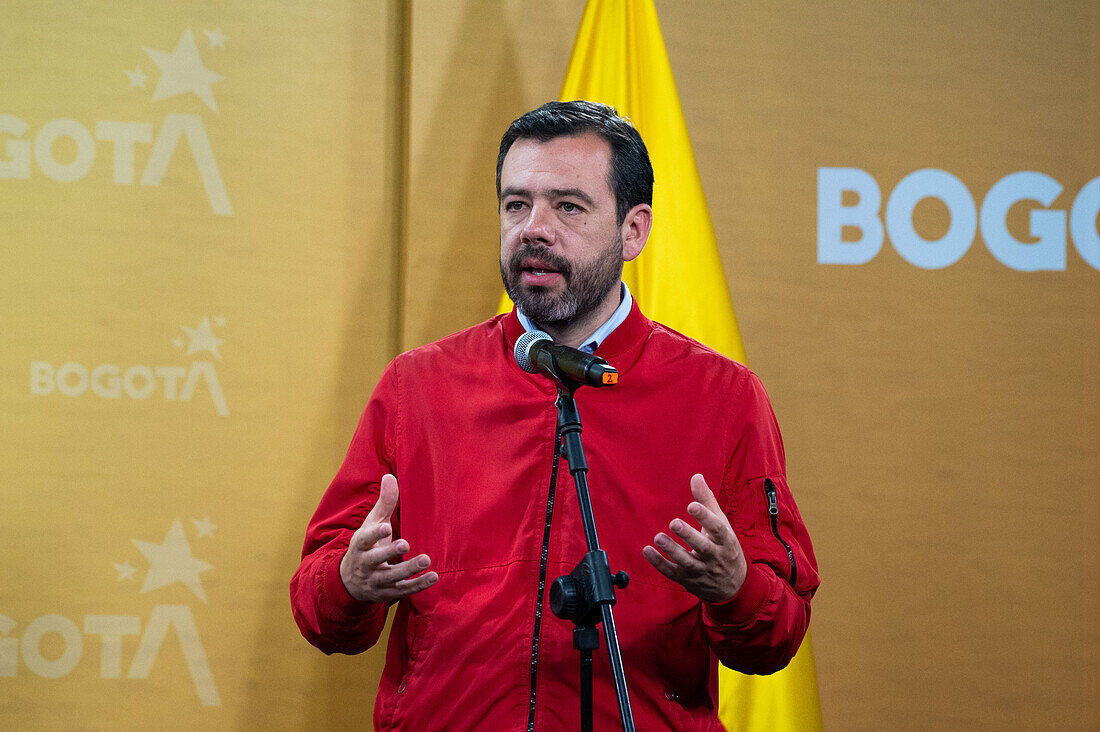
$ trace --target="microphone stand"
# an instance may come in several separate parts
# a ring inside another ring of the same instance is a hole
[[[621,720],[625,732],[635,732],[634,724],[612,609],[616,601],[614,587],[625,588],[629,582],[626,572],[620,571],[612,575],[607,555],[599,546],[587,482],[588,467],[584,454],[581,437],[582,426],[573,394],[582,383],[566,378],[558,379],[558,431],[563,451],[576,486],[588,551],[571,573],[557,578],[550,587],[550,604],[555,616],[574,622],[573,646],[580,651],[581,709],[581,731],[590,732],[593,728],[592,668],[593,650],[598,647],[599,634],[597,626],[602,620],[607,641]]]

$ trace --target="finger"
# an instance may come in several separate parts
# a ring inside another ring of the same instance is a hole
[[[399,593],[399,597],[407,596],[423,590],[435,584],[439,580],[439,575],[434,571],[425,573],[416,577],[395,583],[394,590]]]
[[[701,563],[699,559],[690,554],[684,547],[665,534],[661,533],[656,535],[654,543],[673,563],[681,567],[695,569],[699,567]]]
[[[717,501],[716,497],[707,484],[705,479],[702,475],[697,473],[690,478],[690,486],[693,497],[700,503],[710,510],[721,513],[721,508]]]
[[[709,557],[715,555],[715,548],[714,543],[709,538],[680,519],[674,519],[670,524],[670,530],[680,538],[693,550],[698,554],[704,557]]]
[[[400,561],[403,555],[409,551],[409,544],[403,540],[376,546],[363,553],[361,561],[365,566],[374,569],[388,564],[395,565]]]
[[[426,570],[430,565],[430,557],[422,554],[411,559],[393,564],[383,564],[376,569],[375,576],[378,587],[393,587],[397,583],[415,576]]]
[[[381,479],[379,497],[364,521],[380,522],[388,520],[396,507],[399,496],[399,492],[396,477],[391,474],[387,474]]]
[[[723,544],[728,541],[728,536],[732,531],[728,519],[723,512],[713,510],[698,502],[692,502],[687,508],[688,513],[705,529],[710,539],[717,543]]]
[[[371,523],[369,524],[365,521],[363,526],[354,533],[350,542],[350,548],[354,551],[365,552],[369,550],[376,544],[382,540],[390,536],[392,529],[389,523]]]
[[[663,575],[672,580],[679,582],[678,577],[679,567],[668,559],[652,546],[646,545],[642,550],[644,558],[656,569]]]

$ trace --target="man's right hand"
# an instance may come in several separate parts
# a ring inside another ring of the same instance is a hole
[[[397,504],[399,493],[396,477],[386,473],[381,482],[379,498],[359,529],[352,536],[349,547],[340,563],[340,573],[344,586],[352,597],[361,601],[382,602],[395,601],[430,587],[440,578],[436,572],[421,573],[430,566],[430,559],[425,553],[401,562],[401,557],[409,551],[409,545],[403,538],[393,542],[392,535],[391,516]]]

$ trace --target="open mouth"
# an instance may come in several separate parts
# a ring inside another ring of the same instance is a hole
[[[520,265],[521,278],[525,283],[533,285],[545,285],[550,283],[563,275],[562,271],[557,267],[542,258],[524,258]]]

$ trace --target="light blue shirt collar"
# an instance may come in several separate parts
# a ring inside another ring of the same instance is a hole
[[[607,321],[598,328],[589,336],[583,340],[579,350],[592,354],[612,332],[625,321],[632,308],[632,296],[625,282],[621,282],[621,300],[618,307]],[[525,331],[534,331],[539,329],[517,306],[517,316]]]

